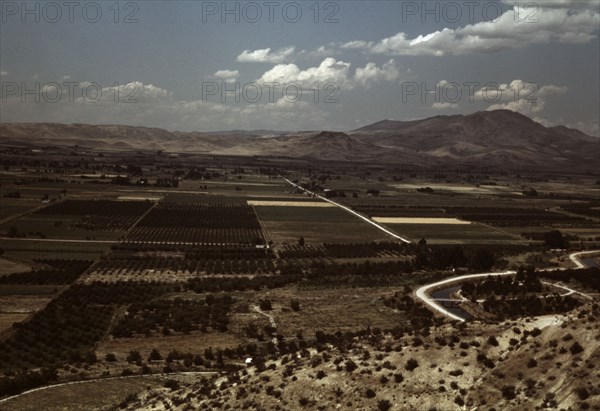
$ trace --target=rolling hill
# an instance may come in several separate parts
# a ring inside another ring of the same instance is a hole
[[[61,124],[49,123],[0,123],[1,144],[35,146],[75,146],[104,150],[162,150],[168,152],[189,152],[231,155],[281,156],[322,160],[440,165],[456,163],[508,167],[523,165],[548,168],[592,169],[600,155],[600,140],[564,126],[546,127],[521,114],[506,110],[473,113],[469,115],[439,116],[413,121],[398,121],[384,120],[346,133],[326,131],[308,132],[272,132],[268,130],[245,131],[237,130],[218,132],[180,132],[154,128],[114,125]]]

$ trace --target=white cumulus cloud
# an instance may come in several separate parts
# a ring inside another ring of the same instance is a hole
[[[520,80],[514,80],[507,84],[500,84],[487,86],[482,88],[475,92],[475,100],[491,103],[487,110],[508,109],[532,117],[544,111],[548,97],[555,95],[561,95],[567,92],[568,88],[564,86],[548,85],[539,86],[537,84]]]
[[[282,63],[290,60],[294,53],[296,47],[286,47],[288,48],[283,48],[276,51],[272,51],[271,48],[262,49],[254,50],[255,51],[248,50],[244,50],[241,54],[237,56],[236,60],[239,62],[264,63]]]
[[[432,106],[433,109],[439,110],[443,110],[456,109],[460,108],[458,104],[447,102],[435,102]]]
[[[297,83],[301,85],[309,86],[315,83],[335,82],[340,86],[348,82],[350,68],[350,64],[330,57],[323,60],[319,66],[309,68],[305,70],[301,70],[296,64],[280,64],[275,66],[263,74],[259,81],[282,84]]]
[[[385,81],[396,81],[401,75],[393,59],[379,67],[370,61],[365,67],[358,67],[352,75],[351,64],[343,61],[339,61],[332,57],[328,57],[321,62],[318,66],[308,68],[304,70],[300,69],[296,64],[283,64],[277,65],[263,74],[258,81],[265,83],[277,83],[282,85],[293,83],[298,84],[303,87],[309,88],[317,84],[322,85],[326,83],[335,83],[340,89],[349,90],[357,86],[368,87],[374,82]]]
[[[237,70],[231,70],[225,69],[227,70],[218,70],[218,71],[214,73],[214,78],[215,77],[226,82],[231,83],[235,82],[239,76],[239,71]]]
[[[564,43],[588,43],[597,37],[600,24],[600,15],[596,9],[582,6],[577,2],[565,0],[555,2],[547,1],[534,8],[528,3],[513,2],[513,8],[502,14],[497,20],[481,22],[454,29],[448,28],[410,38],[406,33],[402,32],[375,42],[371,41],[354,40],[340,45],[344,49],[359,49],[368,53],[403,56],[431,55],[429,56],[462,55],[478,53],[497,53],[505,50],[523,48],[531,45],[555,42]]]
[[[370,62],[363,68],[357,68],[354,76],[355,82],[359,85],[367,87],[373,82],[382,81],[396,81],[400,76],[400,72],[393,59],[391,59],[380,67],[377,67],[376,63]]]
[[[70,100],[65,92],[55,103],[42,97],[37,104],[32,97],[26,105],[22,103],[19,95],[11,96],[0,103],[4,122],[29,122],[33,118],[40,122],[107,124],[122,124],[161,128],[170,130],[193,131],[224,130],[233,128],[250,129],[261,129],[302,130],[309,124],[316,128],[325,128],[329,124],[328,113],[322,110],[318,104],[301,101],[295,102],[288,98],[280,97],[271,102],[267,98],[252,104],[243,101],[236,103],[233,95],[223,104],[218,95],[212,99],[204,98],[200,95],[196,98],[188,100],[177,99],[171,91],[155,85],[136,81],[113,87],[102,88],[99,94],[91,89],[87,97]],[[49,87],[45,91],[49,98],[54,98],[56,90]],[[81,88],[95,83],[81,82]],[[77,88],[75,93],[80,93],[81,89]]]

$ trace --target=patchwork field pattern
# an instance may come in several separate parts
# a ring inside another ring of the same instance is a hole
[[[247,205],[226,204],[160,203],[157,207],[150,211],[137,225],[128,236],[127,240],[136,241],[203,244],[262,244],[264,241],[259,223],[252,207]]]

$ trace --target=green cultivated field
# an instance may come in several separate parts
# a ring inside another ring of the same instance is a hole
[[[557,256],[541,252],[543,240],[523,240],[520,232],[544,232],[556,229],[586,237],[584,246],[592,248],[598,225],[587,220],[560,212],[560,206],[581,203],[596,207],[595,181],[582,191],[591,199],[542,196],[534,199],[519,195],[523,188],[567,190],[571,185],[531,184],[515,179],[498,180],[498,186],[461,177],[447,183],[392,179],[392,171],[316,162],[285,170],[281,160],[203,156],[175,157],[138,152],[102,155],[72,154],[68,150],[59,162],[76,163],[66,172],[42,161],[44,173],[38,176],[26,150],[21,160],[29,172],[13,166],[2,176],[0,194],[20,192],[22,199],[2,199],[0,213],[0,245],[7,267],[0,274],[5,280],[0,289],[0,371],[56,366],[59,382],[136,373],[136,377],[55,387],[0,404],[0,409],[31,410],[120,409],[119,402],[147,387],[162,386],[166,378],[201,378],[180,373],[220,369],[219,359],[230,365],[243,364],[246,357],[272,353],[269,343],[280,334],[292,354],[305,342],[310,345],[319,330],[329,333],[383,329],[412,332],[415,324],[428,324],[434,315],[410,297],[416,287],[450,275],[453,266],[478,271],[478,248],[494,250],[492,269],[501,267],[507,257],[511,264],[549,265]],[[428,244],[449,244],[421,249],[415,244],[403,244],[359,218],[338,207],[315,207],[326,202],[297,193],[295,188],[265,174],[289,176],[312,188],[344,190],[345,195],[333,199],[372,217],[415,217],[406,224],[386,224],[391,231],[415,241],[425,238]],[[128,173],[131,180],[96,183],[78,176],[110,174],[133,165],[144,172]],[[458,218],[475,224],[424,224],[420,217]],[[78,262],[34,262],[39,259],[64,260],[87,260],[96,264],[77,271]],[[162,359],[148,359],[153,349],[160,351]],[[128,360],[133,351],[140,351],[141,360]],[[26,214],[3,224],[1,218]],[[430,184],[435,193],[417,192]],[[273,240],[274,248],[263,247],[263,241]],[[367,190],[380,190],[380,196],[367,195]],[[133,201],[129,198],[152,198],[149,202]],[[44,195],[50,195],[50,204],[40,202]],[[4,278],[17,270],[26,273]],[[297,243],[303,236],[306,246]]]
[[[256,206],[255,209],[258,216],[271,239],[276,243],[296,243],[300,237],[304,237],[307,243],[351,243],[368,242],[382,240],[389,240],[389,236],[372,226],[339,208],[301,207],[271,206]]]
[[[513,236],[509,234],[482,224],[473,223],[468,225],[462,224],[458,225],[448,224],[385,224],[395,232],[405,235],[417,242],[420,238],[425,238],[429,243],[440,244],[474,244],[517,243],[520,241],[519,236]]]
[[[45,215],[31,214],[0,226],[0,230],[6,231],[11,227],[15,227],[19,233],[35,233],[40,232],[50,239],[84,239],[107,240],[117,240],[126,232],[120,231],[84,230],[71,227],[82,220],[80,216],[56,215]],[[60,224],[58,227],[54,224]]]
[[[101,255],[109,250],[111,245],[110,243],[96,243],[92,241],[67,242],[53,241],[34,240],[0,239],[0,246],[4,251],[7,256],[22,259],[51,259],[55,258],[64,259],[77,259],[94,260],[100,258]]]
[[[1,221],[9,217],[29,211],[41,205],[41,201],[36,201],[20,199],[2,198],[0,201],[1,205],[0,210],[0,221]]]

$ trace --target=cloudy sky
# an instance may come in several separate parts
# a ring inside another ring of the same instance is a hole
[[[71,7],[62,2],[15,2],[2,0],[0,18],[1,122],[50,122],[139,125],[189,131],[244,129],[304,130],[349,130],[383,119],[405,120],[504,108],[518,111],[546,125],[564,124],[594,135],[599,135],[600,0],[474,1],[400,1],[195,2],[189,1],[77,2]]]

